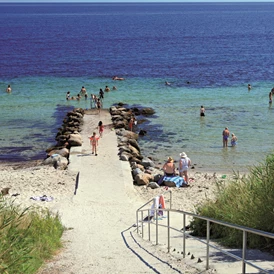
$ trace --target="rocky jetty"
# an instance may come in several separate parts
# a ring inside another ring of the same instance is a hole
[[[109,108],[112,121],[112,126],[114,127],[117,137],[119,153],[118,153],[120,160],[129,162],[131,167],[133,181],[135,185],[144,185],[153,188],[157,188],[160,186],[157,184],[164,174],[160,167],[155,164],[151,158],[145,157],[141,154],[141,149],[138,143],[138,138],[147,134],[147,133],[144,129],[140,129],[143,121],[149,116],[155,114],[155,112],[152,108],[137,108],[139,107],[128,108],[124,103],[120,103]],[[80,108],[76,108],[72,111],[68,112],[61,127],[58,131],[55,138],[57,142],[55,146],[51,147],[46,150],[47,156],[43,163],[45,165],[49,165],[53,166],[57,169],[65,170],[69,162],[69,158],[70,148],[74,146],[82,146],[83,141],[80,133],[83,125],[83,118],[86,110]],[[162,184],[170,186],[176,186],[172,183],[163,181]],[[136,132],[137,127],[139,132]]]
[[[52,165],[57,169],[61,169],[63,170],[67,168],[69,156],[70,148],[74,146],[82,146],[81,128],[83,124],[84,109],[80,108],[75,108],[75,109],[67,113],[63,121],[61,128],[59,128],[55,138],[57,142],[55,146],[51,147],[46,150],[47,155],[45,160],[43,162],[44,165]]]
[[[120,160],[125,161],[129,161],[131,167],[133,180],[136,185],[144,185],[148,186],[152,188],[158,188],[159,186],[157,183],[164,174],[160,168],[156,166],[152,159],[145,157],[141,154],[141,150],[139,146],[137,141],[139,137],[145,135],[147,132],[141,129],[138,133],[130,130],[130,120],[133,118],[134,121],[140,121],[135,117],[139,115],[147,116],[152,115],[156,112],[150,108],[127,108],[121,103],[116,106],[112,106],[110,109],[110,113],[112,117],[113,125],[115,129],[118,141],[119,154]]]

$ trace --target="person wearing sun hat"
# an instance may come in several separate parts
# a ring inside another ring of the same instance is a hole
[[[191,164],[191,162],[190,158],[188,158],[186,153],[184,152],[182,152],[181,154],[180,152],[179,169],[179,174],[182,178],[184,176],[185,178],[184,179],[187,184],[188,184],[188,170]]]

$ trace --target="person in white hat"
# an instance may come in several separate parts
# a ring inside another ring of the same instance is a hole
[[[184,175],[184,179],[187,184],[188,182],[188,170],[191,164],[191,162],[190,158],[188,158],[186,153],[184,152],[182,152],[181,154],[180,152],[179,169],[179,174],[182,178]]]

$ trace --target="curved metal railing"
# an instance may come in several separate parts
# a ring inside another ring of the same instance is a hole
[[[190,237],[206,245],[206,270],[210,269],[209,268],[209,248],[213,248],[239,261],[242,261],[242,273],[245,274],[246,272],[246,265],[249,265],[255,268],[264,273],[274,273],[274,272],[264,269],[246,259],[247,247],[247,233],[250,233],[273,239],[274,239],[274,234],[250,228],[229,223],[202,216],[197,215],[193,213],[172,209],[155,209],[155,214],[153,220],[155,220],[155,224],[153,221],[144,221],[144,213],[147,213],[147,216],[150,216],[150,209],[145,209],[143,208],[154,200],[152,198],[150,201],[141,207],[136,211],[136,215],[137,233],[139,233],[139,224],[141,223],[142,232],[142,237],[144,237],[144,223],[148,224],[148,240],[151,241],[151,225],[155,225],[156,229],[156,245],[160,244],[159,243],[159,227],[163,227],[167,228],[167,244],[168,252],[170,252],[170,231],[173,230],[183,234],[183,257],[185,258],[186,239]],[[209,243],[210,239],[210,223],[214,223],[223,226],[232,228],[237,230],[242,231],[242,256],[240,257],[217,246]],[[186,216],[200,219],[205,220],[207,225],[206,234],[206,241],[202,239],[198,238],[186,233]],[[170,227],[171,216],[171,212],[177,213],[183,215],[183,228],[180,230],[174,227]],[[158,219],[159,211],[166,212],[167,216],[167,224],[159,224]],[[138,217],[141,215],[141,218]]]

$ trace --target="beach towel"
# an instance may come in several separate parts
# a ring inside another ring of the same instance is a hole
[[[153,204],[152,204],[150,212],[150,216],[154,216],[155,214],[156,209],[159,209],[159,196],[156,196],[153,200]]]
[[[187,184],[182,177],[178,176],[168,177],[169,176],[164,176],[163,178],[163,182],[165,186],[174,187],[180,187],[184,185],[188,185]]]
[[[165,209],[165,200],[163,195],[160,195],[159,198],[159,209]],[[163,210],[159,210],[158,213],[158,215],[163,216]]]
[[[54,200],[54,198],[50,196],[42,195],[44,196],[33,196],[29,198],[36,201],[44,201],[48,202]]]
[[[160,195],[159,200],[159,204],[160,204],[162,209],[165,209],[165,200],[163,195]]]

